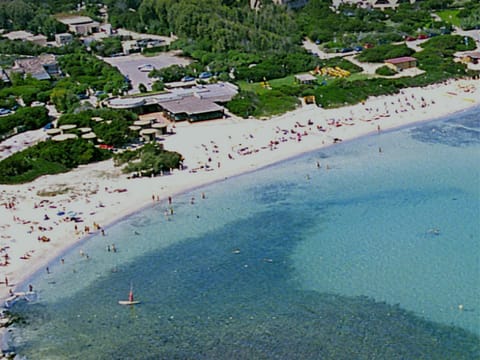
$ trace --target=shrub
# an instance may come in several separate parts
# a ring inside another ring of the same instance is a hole
[[[10,115],[3,117],[0,122],[0,137],[6,136],[11,133],[16,127],[18,132],[20,132],[37,129],[44,126],[50,121],[47,109],[43,107],[21,107],[14,113]]]
[[[386,45],[380,45],[370,49],[366,49],[357,56],[357,60],[365,62],[382,62],[387,59],[406,56],[409,56],[415,53],[415,51],[408,47],[406,44],[396,45],[384,44]]]
[[[376,69],[375,73],[382,76],[391,76],[397,74],[397,71],[388,66],[384,65]]]
[[[28,182],[42,175],[65,172],[82,164],[104,160],[110,157],[112,153],[96,148],[93,144],[81,139],[76,139],[60,142],[48,141],[42,142],[20,152],[16,153],[0,162],[0,183],[5,184],[14,184]]]

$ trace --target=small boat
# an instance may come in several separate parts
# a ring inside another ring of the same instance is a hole
[[[121,305],[135,305],[140,303],[140,301],[136,300],[134,300],[134,297],[132,285],[129,292],[128,300],[120,300],[117,302]]]

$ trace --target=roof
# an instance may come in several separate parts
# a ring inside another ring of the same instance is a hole
[[[3,35],[3,37],[5,37],[11,40],[26,40],[34,36],[32,33],[25,31],[22,30],[18,31],[13,31]]]
[[[73,38],[73,35],[70,33],[59,33],[55,35],[55,38],[59,38],[64,37],[69,38]]]
[[[238,89],[234,84],[219,82],[220,83],[184,88],[176,88],[164,93],[158,94],[133,97],[117,98],[108,100],[107,103],[110,108],[132,108],[139,107],[143,105],[159,104],[161,105],[166,102],[181,101],[186,98],[195,97],[202,100],[207,100],[211,102],[228,102],[238,93]]]
[[[58,18],[58,21],[66,25],[76,25],[92,23],[94,22],[90,17],[84,16],[72,16],[74,17],[70,17]]]
[[[212,101],[208,100],[203,100],[193,96],[189,96],[179,100],[160,102],[159,105],[164,109],[169,112],[174,114],[185,113],[189,115],[195,114],[199,114],[212,112],[223,111],[224,109],[222,106],[218,105]]]
[[[205,85],[192,88],[195,96],[200,99],[207,99],[213,102],[227,102],[231,100],[238,92],[238,88],[234,85],[230,83],[226,82],[220,82],[218,83]]]
[[[480,52],[467,52],[469,53],[465,53],[464,56],[466,56],[476,59],[480,59]]]
[[[316,81],[317,79],[316,77],[310,74],[297,74],[299,75],[295,75],[295,79],[302,82],[305,81]]]
[[[52,54],[42,54],[37,57],[37,58],[40,62],[42,65],[55,64],[56,64],[56,56]]]
[[[27,74],[31,74],[35,78],[39,80],[46,80],[50,79],[50,75],[44,67],[44,66],[49,65],[56,64],[56,57],[51,54],[42,54],[41,56],[23,59],[17,59],[15,62],[15,66],[11,69],[14,71],[19,71]]]
[[[385,63],[398,64],[402,63],[415,61],[416,63],[417,59],[416,58],[408,56],[404,56],[406,57],[391,58],[391,59],[384,60]]]
[[[42,62],[38,58],[34,57],[36,58],[19,59],[15,61],[15,66],[11,69],[14,70],[19,71],[23,73],[30,74],[35,78],[39,80],[45,80],[50,79],[50,76],[43,66]]]
[[[78,138],[78,136],[74,134],[62,134],[54,136],[52,138],[53,141],[64,141],[70,139],[74,139]]]

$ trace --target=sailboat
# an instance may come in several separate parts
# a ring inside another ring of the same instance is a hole
[[[129,293],[128,300],[120,300],[117,302],[121,305],[135,305],[140,303],[140,301],[136,300],[134,300],[133,288],[132,285],[131,285]]]

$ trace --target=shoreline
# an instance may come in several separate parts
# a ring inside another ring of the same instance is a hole
[[[249,173],[335,144],[335,139],[349,141],[374,134],[413,126],[421,122],[433,121],[480,105],[480,82],[473,80],[459,80],[440,85],[406,89],[400,94],[370,98],[363,104],[328,110],[308,105],[289,113],[265,121],[250,119],[231,118],[200,123],[178,123],[175,128],[176,134],[165,137],[163,142],[166,149],[180,152],[185,158],[186,170],[174,170],[172,174],[151,178],[129,179],[113,166],[112,160],[80,167],[68,173],[44,176],[28,184],[16,185],[0,185],[0,203],[9,202],[14,204],[13,208],[1,207],[0,242],[2,258],[8,254],[0,276],[0,299],[5,300],[9,295],[9,291],[23,291],[30,278],[99,231],[89,231],[88,227],[94,229],[96,223],[108,234],[108,228],[129,216],[159,203],[168,207],[167,198],[173,196],[173,207],[177,195],[229,178]],[[60,211],[77,213],[84,222],[74,223],[56,214]],[[44,236],[50,240],[44,242],[37,239]],[[58,195],[45,196],[49,191]],[[424,102],[425,107],[414,106]],[[408,110],[409,101],[412,109]]]

